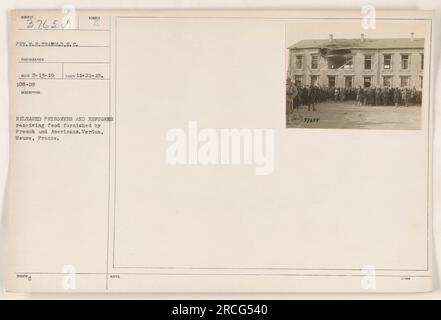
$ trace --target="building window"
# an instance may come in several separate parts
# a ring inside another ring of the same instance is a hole
[[[372,78],[370,77],[364,77],[363,80],[363,84],[364,88],[368,88],[371,87]]]
[[[301,55],[297,55],[296,58],[296,65],[295,63],[296,69],[303,69],[303,56]]]
[[[353,59],[351,55],[347,55],[346,57],[345,55],[345,63],[343,67],[345,69],[352,69],[353,65]]]
[[[422,90],[423,86],[423,76],[420,76],[420,87]]]
[[[345,76],[345,88],[352,88],[353,86],[353,77],[351,76]]]
[[[384,63],[383,68],[387,70],[390,70],[392,67],[392,55],[390,54],[385,54],[384,57]]]
[[[303,83],[303,76],[301,75],[296,75],[294,79],[295,83],[297,86],[301,86]]]
[[[332,52],[332,53],[328,55],[326,59],[327,59],[328,69],[352,69],[352,55],[350,50],[348,49],[337,49],[333,51]]]
[[[402,54],[401,57],[401,69],[404,70],[408,70],[409,68],[409,55],[407,54]]]
[[[313,85],[318,85],[318,76],[316,75],[311,75],[310,78],[310,84]]]
[[[371,70],[372,66],[372,56],[370,55],[365,55],[364,64],[364,69],[367,70]]]
[[[392,76],[384,76],[383,79],[383,86],[386,87],[392,87]]]
[[[402,76],[401,79],[401,87],[409,87],[410,83],[410,77],[406,76]]]
[[[328,76],[328,84],[329,88],[334,88],[336,84],[336,77],[334,76]]]
[[[421,64],[420,67],[422,71],[424,68],[424,54],[421,54]]]
[[[314,69],[318,69],[318,65],[319,57],[318,55],[312,55],[311,58],[311,68]]]

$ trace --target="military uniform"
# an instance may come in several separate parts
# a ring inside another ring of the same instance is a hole
[[[407,88],[406,88],[401,91],[402,100],[405,107],[408,107],[408,99],[409,97]]]
[[[398,88],[395,88],[393,94],[394,103],[395,107],[398,107],[400,100],[400,93]]]
[[[308,106],[308,110],[309,112],[312,106],[312,111],[315,111],[315,105],[317,98],[317,91],[315,87],[316,86],[311,86],[307,88]]]
[[[294,110],[295,106],[295,98],[297,97],[298,93],[297,86],[290,81],[287,83],[286,98],[286,104],[287,102],[286,110],[287,108],[286,113],[292,112]]]

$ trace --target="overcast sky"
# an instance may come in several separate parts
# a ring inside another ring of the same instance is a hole
[[[366,38],[401,38],[410,37],[410,33],[413,32],[416,38],[424,38],[426,21],[416,20],[412,21],[408,20],[404,21],[391,21],[377,20],[376,25],[376,29],[372,29],[364,30],[361,24],[361,20],[336,20],[332,21],[326,20],[313,20],[315,21],[301,22],[301,21],[293,23],[287,25],[286,30],[286,48],[301,40],[308,39],[327,39],[332,32],[334,39],[343,38],[359,38],[361,33],[364,33]]]

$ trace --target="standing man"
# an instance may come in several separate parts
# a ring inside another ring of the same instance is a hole
[[[334,95],[334,101],[337,102],[339,98],[339,89],[337,88],[335,88]]]
[[[375,106],[379,106],[381,104],[380,100],[381,102],[381,97],[380,88],[376,87],[378,88],[375,88]]]
[[[362,89],[360,85],[357,89],[356,98],[358,107],[359,106],[363,105],[362,104],[363,99],[362,94]]]
[[[404,88],[402,91],[402,100],[405,107],[408,107],[408,100],[409,96],[407,88]]]
[[[384,88],[383,88],[381,92],[382,104],[383,106],[387,106],[388,104],[388,94],[389,96],[388,90],[390,90],[386,87]]]
[[[374,105],[375,101],[375,93],[373,88],[371,87],[370,87],[366,90],[368,90],[368,99],[367,104],[370,106]]]
[[[313,85],[312,85],[307,88],[308,104],[308,110],[309,112],[312,106],[313,113],[315,110],[315,104],[317,99],[317,95],[318,93],[316,87]]]
[[[340,97],[340,102],[343,102],[345,100],[346,96],[346,89],[344,88],[342,88],[340,92],[340,96],[339,99]]]
[[[286,113],[293,112],[296,107],[295,101],[298,94],[298,91],[296,85],[292,82],[290,78],[287,78],[286,91],[286,102],[287,104],[286,109],[287,107]]]
[[[416,102],[417,95],[417,91],[415,87],[416,86],[414,86],[410,93],[410,100],[411,104],[416,104],[417,100]]]
[[[398,107],[399,102],[400,98],[400,93],[398,88],[394,88],[393,91],[393,99],[395,107]]]
[[[366,106],[368,102],[368,89],[362,88],[363,98],[363,105]]]

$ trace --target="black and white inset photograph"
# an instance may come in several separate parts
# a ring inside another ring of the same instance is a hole
[[[286,128],[390,129],[407,130],[417,130],[421,128],[421,120],[425,63],[424,51],[426,31],[425,22],[418,20],[377,20],[374,28],[364,28],[361,19],[335,22],[326,21],[293,23],[286,26]]]

